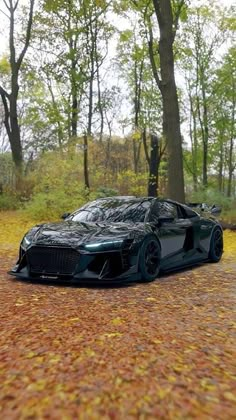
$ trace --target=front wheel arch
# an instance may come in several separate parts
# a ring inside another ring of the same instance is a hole
[[[139,256],[138,268],[141,275],[142,276],[141,281],[146,282],[151,282],[157,278],[160,270],[161,252],[161,246],[158,238],[154,235],[150,235],[145,237],[140,247]]]

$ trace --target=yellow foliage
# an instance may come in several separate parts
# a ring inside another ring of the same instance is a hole
[[[0,365],[1,386],[0,405],[1,418],[30,419],[56,418],[65,419],[124,419],[129,418],[152,419],[204,419],[217,417],[222,412],[225,419],[235,418],[235,331],[233,282],[235,277],[236,245],[236,232],[224,231],[225,251],[221,262],[217,264],[205,264],[179,272],[172,273],[150,284],[140,284],[119,288],[68,287],[56,284],[52,287],[46,284],[12,280],[6,273],[16,258],[19,243],[23,235],[35,222],[20,212],[1,212],[0,217],[0,304],[1,310]]]
[[[111,319],[113,320],[111,321],[113,325],[120,325],[124,323],[125,321],[122,319],[118,317],[118,318]]]
[[[9,75],[11,70],[9,60],[7,56],[5,55],[3,55],[0,59],[0,74],[3,75]]]
[[[225,253],[236,256],[236,234],[234,231],[226,230],[224,233],[224,247]]]

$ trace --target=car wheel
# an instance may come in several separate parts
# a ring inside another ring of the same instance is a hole
[[[213,262],[217,262],[221,259],[223,252],[223,233],[221,229],[219,228],[215,228],[212,234],[210,245],[209,255],[209,259]]]
[[[146,238],[143,242],[140,250],[139,263],[139,271],[142,277],[141,281],[148,282],[155,280],[159,274],[160,266],[161,251],[159,243],[156,238],[151,236]]]

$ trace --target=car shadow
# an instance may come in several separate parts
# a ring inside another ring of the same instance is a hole
[[[188,265],[184,267],[180,267],[167,270],[160,273],[160,278],[163,278],[168,277],[174,274],[183,273],[190,271],[207,264],[208,263],[210,262],[206,261],[202,261],[204,262],[200,262]]]
[[[88,281],[79,282],[56,280],[43,280],[37,279],[37,280],[18,278],[13,278],[9,276],[11,281],[15,283],[16,282],[18,282],[33,285],[42,285],[51,287],[62,288],[73,288],[77,289],[79,288],[104,289],[125,288],[133,286],[138,283],[132,281],[122,282],[109,281],[109,283],[101,282],[98,283],[98,281],[94,282]]]

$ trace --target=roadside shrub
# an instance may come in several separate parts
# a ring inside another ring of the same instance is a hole
[[[223,211],[220,217],[223,220],[231,224],[236,224],[236,200],[234,200],[231,204],[230,209],[223,209]]]
[[[0,194],[0,210],[16,210],[20,208],[22,204],[18,195],[13,193],[9,193],[4,193]]]
[[[71,187],[71,185],[69,189],[63,189],[59,188],[48,192],[39,192],[35,194],[30,202],[26,205],[25,212],[31,219],[38,220],[52,220],[59,219],[63,213],[67,212],[71,212],[83,205],[88,200],[86,192],[83,188],[79,188],[77,185],[73,192]]]
[[[187,196],[186,201],[193,202],[199,202],[199,203],[203,202],[209,204],[207,205],[212,205],[214,204],[220,206],[223,210],[227,211],[231,209],[232,205],[232,199],[225,196],[221,193],[212,188],[208,188],[208,189],[196,192],[193,192],[191,195]]]
[[[219,219],[224,221],[228,223],[235,224],[236,222],[236,200],[228,197],[217,191],[212,188],[208,188],[207,190],[197,192],[187,196],[186,201],[193,202],[200,202],[198,203],[204,202],[210,205],[214,204],[220,206],[222,209]]]
[[[132,170],[128,170],[122,172],[118,174],[118,184],[120,188],[120,191],[121,195],[129,195],[142,196],[146,196],[147,192],[148,173],[141,173],[135,174]]]
[[[108,197],[117,196],[119,192],[115,189],[107,187],[100,187],[95,191],[91,193],[90,198],[92,200],[97,198],[101,198]]]

